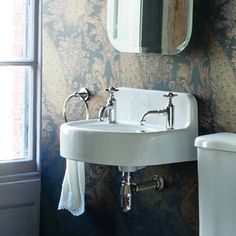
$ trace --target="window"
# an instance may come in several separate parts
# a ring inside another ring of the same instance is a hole
[[[1,33],[0,42],[0,107],[1,111],[0,120],[0,175],[12,174],[30,172],[36,171],[36,149],[39,118],[39,114],[37,105],[39,98],[39,75],[38,44],[39,26],[38,22],[39,10],[39,1],[35,0],[9,0],[5,1],[0,1],[0,29]]]

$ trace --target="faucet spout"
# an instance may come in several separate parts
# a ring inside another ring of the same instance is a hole
[[[157,114],[164,114],[162,115],[167,114],[168,110],[166,107],[165,109],[159,110],[152,110],[145,112],[142,116],[140,120],[141,125],[144,125],[145,119],[147,116]]]
[[[109,121],[109,123],[116,123],[116,117],[114,108],[114,104],[110,105],[109,105],[101,107],[101,110],[100,108],[98,117],[100,121],[104,121],[104,118],[107,117]]]
[[[177,96],[177,94],[169,93],[167,95],[163,95],[163,96],[168,98],[169,99],[167,107],[163,109],[157,110],[152,110],[145,112],[142,116],[140,120],[141,125],[144,125],[145,119],[146,117],[150,115],[157,114],[166,115],[167,119],[166,120],[166,128],[169,129],[173,129],[174,127],[174,105],[172,103],[172,98],[175,96]]]
[[[100,121],[103,121],[104,119],[106,108],[106,106],[104,106],[100,108],[99,112],[98,117]]]

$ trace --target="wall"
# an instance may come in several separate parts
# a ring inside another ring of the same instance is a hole
[[[64,99],[73,91],[83,86],[93,91],[94,96],[89,105],[91,109],[91,116],[96,117],[100,106],[104,104],[107,94],[103,92],[109,85],[153,89],[159,89],[193,93],[197,98],[199,106],[199,126],[201,134],[223,131],[236,131],[236,91],[236,77],[235,73],[236,61],[235,41],[236,37],[236,2],[232,0],[199,0],[194,2],[194,23],[192,39],[187,48],[180,54],[176,56],[161,56],[154,54],[134,54],[120,53],[113,49],[108,40],[106,33],[106,0],[43,0],[43,119],[42,142],[42,192],[41,215],[41,235],[48,235],[136,235],[183,236],[198,235],[197,171],[196,162],[149,167],[134,174],[135,180],[144,180],[150,176],[157,173],[165,178],[167,185],[162,192],[145,192],[135,196],[134,209],[128,214],[122,213],[119,204],[119,189],[121,176],[116,167],[93,165],[86,165],[86,213],[79,217],[74,217],[66,211],[57,211],[57,208],[66,161],[59,156],[59,126],[63,121],[61,112]],[[79,103],[72,103],[69,117],[76,119],[83,108]]]

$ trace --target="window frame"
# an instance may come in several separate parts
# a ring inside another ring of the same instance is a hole
[[[31,0],[33,14],[32,25],[32,50],[30,54],[30,59],[25,60],[21,59],[5,61],[1,60],[0,62],[0,66],[30,66],[32,69],[32,78],[30,79],[32,83],[32,95],[29,101],[31,104],[32,110],[30,113],[32,112],[30,121],[29,126],[30,127],[29,132],[31,132],[29,136],[32,140],[27,143],[29,143],[28,150],[29,150],[28,159],[24,159],[14,160],[7,162],[0,162],[0,180],[7,176],[22,175],[39,175],[40,167],[39,156],[40,158],[40,147],[41,125],[41,69],[42,61],[41,54],[42,56],[41,41],[41,0]]]

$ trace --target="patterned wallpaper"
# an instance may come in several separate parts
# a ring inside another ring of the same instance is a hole
[[[193,236],[198,235],[198,227],[197,170],[195,162],[148,167],[134,174],[134,179],[138,181],[145,180],[154,174],[162,175],[165,179],[167,184],[166,188],[161,192],[150,191],[137,194],[134,200],[134,209],[127,214],[122,213],[119,204],[119,193],[121,174],[116,167],[95,165],[86,165],[86,213],[79,217],[75,217],[66,211],[58,211],[57,207],[65,168],[65,160],[59,156],[59,126],[63,123],[62,112],[62,105],[66,97],[74,91],[83,86],[88,88],[94,94],[89,104],[92,117],[96,117],[99,109],[105,102],[107,94],[104,89],[110,86],[122,86],[151,89],[171,90],[179,92],[188,92],[193,94],[197,97],[199,108],[199,126],[201,134],[223,131],[236,131],[236,43],[236,0],[199,0],[194,2],[194,22],[192,38],[187,48],[177,56],[162,56],[155,54],[137,54],[119,53],[109,43],[106,33],[106,0],[43,0],[43,81],[42,171],[41,235],[82,235],[126,235]],[[75,101],[71,103],[69,119],[76,119],[82,116],[83,106]]]

